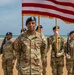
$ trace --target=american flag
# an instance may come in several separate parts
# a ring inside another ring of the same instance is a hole
[[[74,0],[22,0],[22,15],[27,15],[31,14],[32,15],[36,15],[47,16],[52,17],[59,18],[65,21],[72,23],[74,23]]]

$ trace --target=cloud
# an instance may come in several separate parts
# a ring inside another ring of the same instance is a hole
[[[7,4],[13,3],[19,0],[0,0],[0,6],[9,5]]]

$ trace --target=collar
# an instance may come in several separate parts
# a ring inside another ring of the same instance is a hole
[[[69,36],[69,41],[72,42],[74,42],[74,40],[72,40]]]
[[[27,38],[31,40],[32,39],[38,38],[40,36],[38,32],[35,31],[35,34],[31,35],[26,32],[25,33]]]

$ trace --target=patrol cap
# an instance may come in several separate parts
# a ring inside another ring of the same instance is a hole
[[[74,33],[74,31],[72,31],[68,34],[70,35]]]
[[[7,32],[6,35],[11,35],[12,37],[12,32]]]
[[[54,26],[53,29],[54,31],[56,28],[56,26]],[[60,29],[59,25],[57,28]]]
[[[41,25],[37,26],[36,30],[38,30],[38,27],[43,28],[43,27],[44,26]]]
[[[36,21],[36,18],[34,17],[29,17],[26,21],[26,26],[28,22],[31,21]]]

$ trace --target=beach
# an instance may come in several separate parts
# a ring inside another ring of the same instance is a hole
[[[47,54],[47,66],[46,71],[46,75],[52,75],[52,70],[50,66],[50,58],[51,60],[50,56],[51,52],[49,49],[49,52]],[[5,75],[3,74],[2,65],[2,58],[1,60],[2,56],[1,54],[0,57],[0,75]],[[64,65],[63,71],[63,75],[67,75],[66,65],[65,64],[66,64],[65,59],[64,57]],[[15,60],[14,70],[13,71],[13,75],[18,75],[18,73],[16,69],[16,62]],[[1,44],[3,39],[0,39],[0,46]]]

